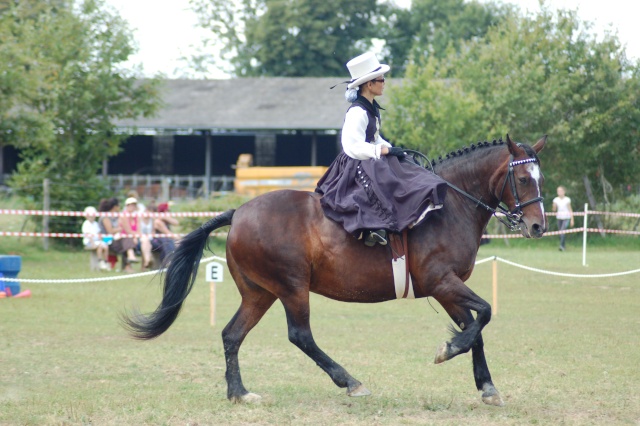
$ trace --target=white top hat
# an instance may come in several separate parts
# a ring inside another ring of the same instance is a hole
[[[352,79],[346,88],[351,89],[360,85],[388,72],[391,68],[385,64],[380,64],[374,53],[367,52],[348,61],[346,65],[351,75]]]

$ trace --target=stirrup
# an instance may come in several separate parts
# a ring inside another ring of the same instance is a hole
[[[365,240],[365,245],[370,247],[375,245],[377,243],[383,246],[388,244],[387,238],[387,234],[386,230],[382,229],[380,230],[370,231]]]

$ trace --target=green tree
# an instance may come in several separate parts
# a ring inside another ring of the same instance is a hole
[[[459,89],[461,97],[477,100],[483,104],[470,117],[477,127],[477,131],[468,133],[466,142],[509,134],[517,140],[534,141],[543,134],[551,136],[543,161],[550,192],[558,183],[577,187],[585,177],[606,187],[608,180],[614,188],[627,183],[640,173],[639,156],[640,88],[639,67],[628,60],[616,36],[609,34],[599,41],[590,30],[590,26],[578,20],[574,11],[560,11],[553,13],[544,8],[537,16],[513,16],[488,32],[485,40],[472,40],[464,44],[461,51],[449,50],[445,58],[424,58],[429,66],[416,70],[416,76],[425,79],[451,79]],[[398,89],[393,100],[402,105],[417,104],[413,100],[409,102],[415,88],[411,83]],[[403,136],[392,111],[399,106],[394,104],[384,127],[398,139]],[[457,107],[445,91],[423,101],[431,104],[445,102],[451,110]],[[420,146],[427,137],[428,128],[413,137],[412,143]],[[404,116],[420,117],[422,109],[411,112],[403,111]],[[444,127],[448,125],[446,118],[439,122],[431,123],[432,127]]]
[[[388,90],[388,102],[390,106],[384,114],[384,131],[394,143],[409,148],[420,150],[435,160],[440,155],[459,147],[468,140],[469,135],[486,134],[480,112],[484,103],[472,92],[466,93],[461,81],[439,76],[434,66],[436,61],[431,61],[424,67],[410,66],[401,85],[391,83]]]
[[[449,44],[459,49],[461,41],[484,36],[487,30],[510,12],[511,6],[460,0],[414,0],[410,9],[403,9],[391,2],[377,2],[373,0],[329,0],[321,2],[313,0],[244,0],[237,2],[222,0],[191,0],[191,4],[199,17],[201,26],[212,31],[214,41],[224,46],[220,52],[204,54],[192,59],[193,66],[203,73],[211,63],[238,76],[342,76],[345,72],[344,64],[351,58],[369,49],[375,39],[382,41],[383,51],[381,58],[392,66],[394,77],[403,76],[410,55],[421,57],[425,52],[440,57]],[[204,48],[213,50],[211,39]],[[231,69],[224,65],[231,62]]]
[[[237,2],[222,0],[190,0],[199,17],[201,25],[211,30],[216,40],[225,46],[222,50],[220,59],[210,55],[194,59],[196,64],[231,62],[234,75],[242,77],[256,76],[343,76],[345,72],[345,63],[351,58],[370,48],[372,38],[377,36],[376,27],[378,7],[375,0],[327,0],[320,2],[313,0],[244,0]]]
[[[114,120],[151,114],[159,107],[158,80],[138,80],[134,74],[118,67],[132,54],[132,38],[124,20],[108,11],[100,1],[87,0],[78,5],[68,1],[27,0],[10,4],[0,15],[0,62],[3,72],[0,81],[0,91],[7,95],[0,104],[0,143],[14,145],[20,149],[22,159],[9,184],[41,203],[43,178],[52,180],[52,199],[57,201],[55,209],[77,208],[79,204],[96,201],[105,190],[98,177],[103,160],[119,152],[121,143],[127,137],[114,131]]]
[[[440,58],[444,57],[449,47],[459,50],[463,41],[476,39],[484,37],[488,30],[513,12],[512,6],[489,2],[484,4],[477,1],[453,0],[413,0],[410,9],[406,10],[383,4],[381,14],[384,25],[379,25],[380,37],[386,40],[387,61],[393,68],[395,77],[402,76],[412,56],[418,62],[433,56]]]

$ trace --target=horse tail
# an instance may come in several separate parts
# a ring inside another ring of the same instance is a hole
[[[180,240],[175,250],[166,260],[168,266],[164,278],[164,284],[163,299],[155,311],[147,315],[135,311],[130,315],[123,315],[122,320],[123,325],[135,339],[148,340],[158,337],[170,327],[177,317],[185,300],[189,294],[195,282],[199,264],[207,244],[210,233],[223,226],[231,225],[232,220],[235,210],[231,209],[213,218]]]

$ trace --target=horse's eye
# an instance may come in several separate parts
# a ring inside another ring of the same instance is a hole
[[[525,177],[521,177],[520,176],[519,181],[521,184],[526,184],[527,180]]]

